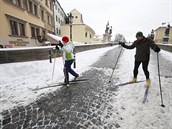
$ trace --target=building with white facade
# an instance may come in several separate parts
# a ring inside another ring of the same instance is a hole
[[[54,13],[55,27],[55,34],[61,36],[61,32],[60,25],[63,24],[61,23],[65,21],[66,15],[63,9],[60,4],[57,0],[55,0]]]

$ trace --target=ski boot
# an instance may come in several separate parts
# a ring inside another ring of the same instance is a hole
[[[64,79],[64,83],[63,86],[65,86],[69,87],[70,85],[69,86],[69,81],[66,81],[66,79]]]
[[[74,82],[79,76],[80,75],[76,76],[75,76],[73,80]]]
[[[128,82],[132,83],[136,83],[137,79],[137,78],[134,77]]]
[[[146,79],[146,85],[147,87],[150,86],[151,80],[150,79]]]

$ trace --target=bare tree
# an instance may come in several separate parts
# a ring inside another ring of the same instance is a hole
[[[121,34],[119,33],[115,35],[114,43],[115,42],[126,42],[126,41],[125,37]]]

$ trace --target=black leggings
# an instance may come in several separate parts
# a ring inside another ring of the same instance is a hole
[[[149,80],[149,74],[148,67],[149,61],[136,61],[135,59],[135,64],[133,74],[134,72],[134,77],[137,78],[138,70],[139,67],[142,62],[142,68],[145,74],[147,80],[148,78]]]

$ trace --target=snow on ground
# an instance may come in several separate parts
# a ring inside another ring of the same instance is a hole
[[[115,122],[113,121],[118,122],[118,123],[122,129],[172,129],[172,95],[172,78],[169,78],[161,77],[163,96],[164,103],[166,107],[164,108],[160,106],[161,104],[160,94],[159,90],[159,86],[157,69],[157,65],[154,61],[150,61],[149,67],[150,75],[151,80],[152,80],[148,96],[148,103],[142,104],[144,94],[145,90],[145,82],[134,84],[132,84],[120,87],[119,88],[117,92],[117,96],[112,97],[112,103],[110,103],[113,107],[114,112],[113,117],[109,120],[113,122]],[[126,82],[131,79],[133,75],[132,73],[134,65],[134,57],[135,51],[125,50],[120,58],[119,63],[119,69],[116,69],[114,73],[116,79],[118,76],[119,78],[120,79],[118,83],[122,83]],[[165,58],[172,63],[172,54],[168,52],[166,52],[162,50],[160,53],[161,56]],[[145,80],[145,77],[141,66],[139,69],[138,80]],[[161,68],[162,72],[160,73],[164,74],[162,69],[164,68]],[[156,58],[154,56],[155,60],[156,62]]]
[[[148,103],[142,104],[145,88],[145,82],[123,86],[118,88],[118,91],[115,91],[116,95],[112,96],[112,100],[110,104],[113,108],[114,111],[112,117],[108,119],[113,123],[116,122],[120,125],[121,129],[172,129],[172,90],[171,83],[172,85],[172,77],[167,78],[164,76],[170,72],[165,69],[161,71],[161,76],[163,96],[164,103],[166,107],[164,108],[160,106],[161,102],[159,90],[159,86],[157,70],[156,56],[151,56],[151,60],[149,66],[150,75],[152,82],[149,90],[148,99]],[[63,74],[62,69],[63,67],[62,58],[57,58],[55,62],[55,70],[54,74],[53,81],[52,80],[53,63],[49,63],[49,60],[38,61],[21,63],[0,64],[0,106],[0,112],[7,109],[10,109],[16,106],[22,105],[26,105],[34,101],[43,95],[44,95],[57,89],[58,87],[47,89],[39,90],[36,92],[31,90],[38,87],[43,87],[53,82],[63,82]],[[119,60],[118,69],[115,69],[113,79],[119,78],[116,83],[122,83],[127,82],[131,79],[132,75],[134,58],[135,50],[124,50]],[[77,68],[75,69],[79,74],[91,68],[89,66],[99,59],[103,54],[109,50],[113,49],[115,47],[110,47],[106,48],[98,49],[77,53],[76,57],[77,59]],[[172,63],[172,54],[168,52],[162,50],[159,54],[164,60]],[[139,69],[138,80],[145,80],[145,77],[141,67]],[[111,74],[111,70],[105,69],[105,73],[109,76]]]
[[[15,63],[1,64],[0,67],[0,113],[4,110],[10,109],[16,106],[22,105],[26,105],[34,101],[43,95],[44,95],[58,88],[56,87],[54,88],[41,90],[36,92],[35,92],[31,90],[35,88],[47,86],[47,84],[63,82],[64,77],[63,76],[63,62],[61,57],[54,60],[53,59],[53,63],[49,63],[49,60],[37,61],[28,62],[20,63]],[[74,70],[80,74],[85,71],[89,69],[89,66],[99,59],[103,54],[109,50],[113,49],[115,47],[108,47],[106,48],[96,49],[78,53],[76,55],[76,67],[78,67]],[[55,60],[55,67],[53,79],[52,81],[52,74],[54,62]]]

